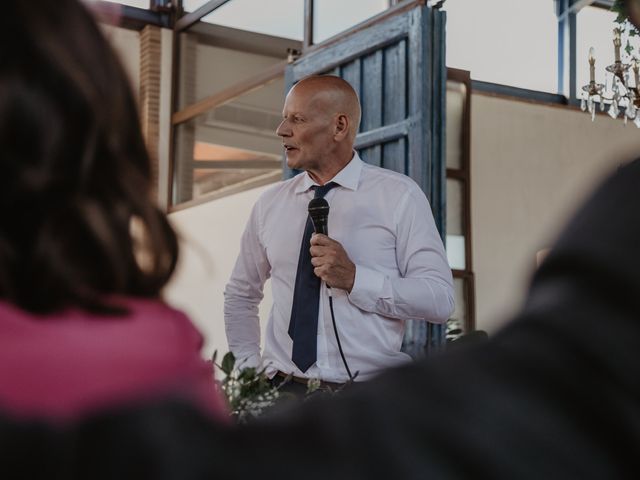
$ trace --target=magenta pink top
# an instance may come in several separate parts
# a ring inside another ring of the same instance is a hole
[[[202,337],[185,315],[157,300],[128,299],[119,301],[129,309],[130,313],[124,316],[102,316],[75,309],[40,317],[0,301],[0,412],[24,418],[68,419],[103,409],[165,398],[177,398],[193,402],[216,418],[227,419],[226,407],[214,383],[211,364],[201,358]]]

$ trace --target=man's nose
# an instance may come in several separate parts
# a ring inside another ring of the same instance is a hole
[[[286,120],[283,120],[279,125],[276,130],[276,134],[279,136],[283,137],[287,137],[291,136],[291,132],[289,128],[288,127]]]

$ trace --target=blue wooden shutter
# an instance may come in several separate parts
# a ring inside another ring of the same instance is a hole
[[[444,239],[445,225],[445,113],[446,71],[444,53],[444,37],[445,13],[422,5],[422,2],[415,2],[389,15],[382,15],[380,20],[333,43],[310,51],[289,66],[286,73],[287,90],[300,79],[313,74],[335,74],[350,82],[360,97],[362,108],[362,119],[355,146],[364,161],[408,175],[417,182],[429,198],[438,229]],[[409,320],[402,349],[415,356],[439,349],[444,343],[444,327]],[[296,174],[285,167],[285,178]]]

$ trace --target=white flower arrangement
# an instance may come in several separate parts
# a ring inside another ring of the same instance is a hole
[[[278,388],[272,385],[263,368],[259,370],[253,367],[237,368],[234,355],[230,352],[225,354],[220,365],[216,364],[217,351],[213,357],[213,362],[225,376],[219,383],[220,387],[226,398],[232,415],[240,424],[263,414],[266,410],[274,406],[281,396]]]
[[[216,381],[225,396],[232,415],[238,423],[244,423],[262,415],[286,397],[293,397],[289,393],[280,392],[279,388],[291,381],[291,376],[284,379],[278,387],[274,386],[265,372],[265,368],[259,369],[248,367],[243,368],[237,365],[233,353],[229,352],[225,354],[220,364],[216,364],[217,352],[213,355],[213,363],[225,377]],[[308,379],[305,399],[317,393],[337,394],[341,389],[332,389],[323,385],[319,379]]]

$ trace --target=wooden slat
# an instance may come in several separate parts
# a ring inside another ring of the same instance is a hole
[[[422,9],[410,12],[413,17],[407,43],[407,57],[413,59],[408,65],[408,115],[422,118],[423,122],[417,122],[413,124],[409,135],[407,175],[414,179],[423,189],[428,198],[430,194],[427,183],[426,164],[430,158],[430,129],[425,128],[424,119],[428,118],[431,106],[430,95],[430,76],[428,70],[430,66],[428,58],[427,46],[423,44],[423,28],[429,28],[423,13],[428,9]]]
[[[354,89],[359,98],[361,98],[361,58],[356,58],[356,59],[341,66],[340,70],[340,76],[349,83]],[[360,125],[360,132],[361,130],[362,125]]]
[[[362,130],[365,132],[382,126],[383,92],[383,53],[381,49],[372,54],[368,55],[362,59],[362,77],[364,80],[362,86],[362,96],[361,100],[362,106]]]
[[[385,168],[396,171],[400,173],[406,174],[407,170],[406,138],[402,138],[382,145],[382,166]]]
[[[256,75],[250,78],[240,82],[224,90],[195,103],[180,111],[175,113],[172,117],[172,123],[175,125],[185,122],[197,116],[236,98],[266,85],[274,81],[283,75],[288,61],[283,61],[275,64]]]
[[[384,143],[393,141],[408,135],[416,123],[419,123],[419,118],[414,118],[412,117],[391,125],[384,126],[365,132],[358,134],[355,143],[355,148],[360,149],[368,148],[375,145],[379,145]]]
[[[371,147],[365,149],[359,150],[359,154],[362,160],[367,163],[376,166],[381,167],[381,148],[380,144],[375,146]]]
[[[394,92],[389,95],[384,95],[384,113],[383,124],[387,125],[399,122],[407,116],[407,76],[406,65],[407,41],[404,39],[397,43],[384,49],[384,83],[385,91]]]
[[[395,124],[405,119],[407,115],[406,48],[407,43],[404,39],[396,44],[388,47],[384,51],[384,82],[385,92],[391,92],[383,95],[383,125]],[[401,139],[383,144],[382,157],[382,166],[401,173],[407,174],[406,138]]]
[[[383,50],[378,50],[362,58],[362,77],[364,80],[362,83],[362,112],[361,131],[366,132],[371,130],[380,128],[382,125],[383,111],[383,92],[384,88],[383,69]],[[381,153],[382,153],[381,145],[376,145],[369,148],[367,154],[367,162],[381,167],[382,163]]]

